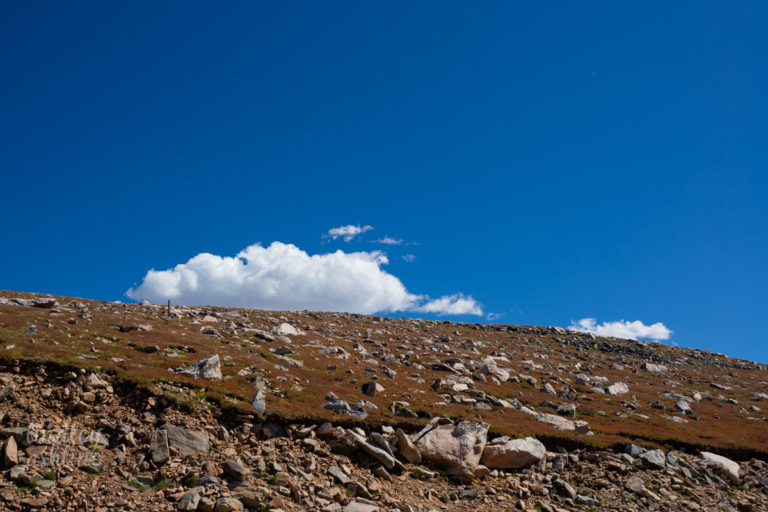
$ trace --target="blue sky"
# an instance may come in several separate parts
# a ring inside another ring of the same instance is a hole
[[[768,363],[768,344],[762,327],[768,312],[768,155],[768,65],[768,4],[761,2],[696,2],[623,3],[401,2],[229,2],[224,6],[200,2],[3,2],[0,6],[0,160],[3,188],[0,288],[128,301],[127,290],[177,294],[178,301],[209,298],[296,304],[402,308],[390,314],[511,323],[567,326],[582,319],[660,323],[673,332],[667,341]],[[195,267],[204,282],[195,293],[179,288],[178,275]],[[347,240],[327,235],[330,229],[349,225],[373,228]],[[170,270],[202,253],[216,255],[158,276],[142,289],[148,270]],[[458,310],[482,314],[444,315],[457,300],[465,301]],[[249,247],[252,260],[233,258]],[[388,235],[402,244],[374,243]],[[230,282],[215,281],[224,266]],[[297,289],[305,277],[317,286]]]

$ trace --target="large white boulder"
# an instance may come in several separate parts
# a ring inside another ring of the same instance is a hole
[[[626,383],[620,382],[616,382],[606,388],[606,392],[610,395],[614,396],[624,394],[629,392],[629,388]]]
[[[738,483],[740,478],[740,467],[738,463],[725,457],[709,452],[701,452],[700,455],[705,464],[714,468],[719,473],[727,478],[733,483]]]
[[[298,335],[303,333],[301,331],[292,325],[284,322],[272,329],[272,334],[279,335]]]
[[[501,442],[493,442],[485,445],[481,461],[483,465],[489,468],[510,469],[516,469],[523,468],[540,461],[545,455],[546,450],[543,444],[535,438],[527,437],[524,439],[514,439]]]

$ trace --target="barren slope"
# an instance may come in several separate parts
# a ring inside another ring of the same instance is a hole
[[[768,481],[766,412],[768,373],[765,366],[710,353],[624,340],[605,339],[553,328],[467,324],[328,313],[258,311],[210,307],[173,307],[119,304],[14,292],[0,293],[0,510],[60,510],[105,512],[112,510],[386,512],[545,510],[766,510]]]
[[[530,435],[595,446],[641,440],[674,446],[712,447],[736,457],[768,452],[768,370],[762,365],[703,351],[588,335],[555,328],[457,323],[334,313],[260,311],[228,308],[172,306],[169,319],[163,305],[118,304],[60,297],[52,308],[17,305],[43,295],[0,292],[6,303],[0,305],[0,356],[7,358],[35,358],[93,368],[164,390],[186,402],[212,400],[252,413],[251,400],[259,385],[266,387],[266,414],[285,419],[332,419],[356,422],[356,416],[339,416],[322,406],[329,391],[348,403],[366,399],[367,423],[420,424],[435,416],[486,421],[497,434]],[[224,379],[203,381],[179,375],[175,371],[214,354],[220,355]],[[297,335],[276,335],[272,330],[286,322],[303,332]],[[375,379],[384,389],[371,397],[362,393],[362,385]],[[591,435],[569,430],[571,420],[587,421]],[[604,391],[617,382],[626,383],[629,392],[613,396]],[[552,426],[555,407],[562,405],[563,423]],[[691,405],[688,415],[675,408],[681,397]],[[645,362],[666,366],[661,372],[643,370]],[[433,386],[442,377],[441,387]]]

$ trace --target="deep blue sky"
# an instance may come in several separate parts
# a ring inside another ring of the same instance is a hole
[[[252,243],[280,240],[310,252],[386,249],[392,261],[383,268],[400,278],[409,291],[437,296],[460,291],[477,299],[499,322],[566,326],[581,317],[663,323],[674,331],[671,342],[768,362],[764,325],[768,314],[768,5],[764,2],[483,2],[226,2],[4,2],[0,3],[0,165],[3,188],[0,288],[118,300],[152,268],[167,269],[201,252],[231,256]],[[344,224],[371,224],[368,240],[387,234],[419,245],[379,247],[364,240],[324,243],[321,233]],[[410,264],[399,257],[408,252],[418,257]]]

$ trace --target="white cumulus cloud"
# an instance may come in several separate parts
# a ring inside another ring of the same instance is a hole
[[[382,269],[388,262],[386,255],[379,251],[346,253],[340,250],[332,253],[311,255],[292,244],[274,242],[265,248],[258,244],[251,245],[233,257],[202,253],[168,270],[149,270],[140,285],[127,291],[129,298],[162,303],[169,299],[177,304],[234,306],[284,310],[302,309],[364,313],[406,311],[456,315],[463,314],[482,315],[482,306],[470,296],[458,294],[432,299],[425,295],[410,293],[398,278]]]
[[[669,339],[673,331],[667,328],[663,323],[659,322],[650,325],[646,325],[642,322],[638,320],[634,321],[622,321],[604,322],[598,325],[595,318],[584,318],[572,324],[567,329],[580,332],[590,332],[600,336],[604,336],[637,340],[638,339],[665,340]]]
[[[325,236],[334,239],[341,238],[347,243],[361,234],[374,229],[373,226],[367,225],[363,226],[357,225],[346,225],[330,229]]]

